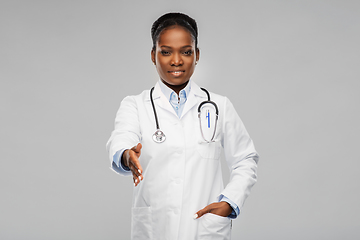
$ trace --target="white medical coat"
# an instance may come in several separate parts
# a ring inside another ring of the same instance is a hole
[[[207,95],[191,80],[191,89],[180,120],[162,92],[157,82],[153,94],[153,98],[161,130],[166,134],[166,140],[162,143],[153,142],[152,136],[156,130],[156,126],[153,109],[151,105],[149,90],[143,91],[140,95],[127,97],[122,101],[115,120],[115,128],[107,144],[109,155],[111,162],[115,153],[124,148],[129,149],[141,142],[143,147],[141,151],[140,162],[142,166],[144,179],[138,186],[134,188],[133,199],[131,236],[133,240],[155,240],[230,239],[231,218],[219,216],[209,213],[194,221],[193,215],[199,210],[211,203],[216,202],[221,194],[227,197],[241,208],[250,191],[251,187],[255,184],[258,157],[253,144],[241,120],[237,114],[233,106],[227,98],[210,92],[211,100],[215,102],[219,109],[219,118],[214,143],[205,143],[201,135],[199,124],[197,108],[201,102],[207,100]],[[230,180],[224,189],[220,161],[220,156],[223,148],[230,173]]]

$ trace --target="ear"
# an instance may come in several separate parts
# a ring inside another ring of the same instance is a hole
[[[155,54],[155,52],[153,48],[151,51],[151,59],[154,64],[155,65],[156,65]]]
[[[199,60],[200,55],[200,51],[198,47],[196,50],[196,62],[200,61]]]

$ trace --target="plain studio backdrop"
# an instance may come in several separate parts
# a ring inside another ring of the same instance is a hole
[[[199,31],[200,60],[192,80],[209,90],[227,96],[233,103],[251,136],[260,155],[258,180],[238,219],[233,222],[233,239],[261,240],[300,239],[315,240],[360,239],[359,142],[360,104],[360,1],[266,1],[34,1],[1,0],[0,5],[0,105],[1,109],[0,148],[0,239],[60,239],[130,239],[132,180],[111,172],[105,145],[113,128],[114,119],[121,100],[128,95],[138,94],[156,83],[158,76],[150,58],[151,43],[150,29],[153,22],[165,12],[176,11],[187,13],[198,21]],[[224,179],[228,181],[228,168],[223,165]]]

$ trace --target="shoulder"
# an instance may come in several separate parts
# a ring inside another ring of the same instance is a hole
[[[210,100],[214,102],[221,107],[223,107],[227,104],[230,103],[229,99],[227,97],[220,94],[215,93],[210,90],[212,89],[205,89],[209,92],[210,96]]]
[[[124,100],[120,101],[123,103],[133,103],[149,100],[150,92],[150,90],[146,90],[142,91],[140,94],[134,95],[129,95],[122,99]]]
[[[193,81],[191,83],[191,91],[193,91],[195,95],[205,98],[207,98],[207,96],[206,92],[208,92],[210,95],[210,100],[213,101],[217,100],[222,102],[226,100],[226,97],[215,93],[210,90],[212,89],[208,89],[204,87],[202,87],[198,85]],[[204,91],[205,90],[207,91]]]
[[[234,107],[230,100],[225,96],[211,92],[210,91],[211,101],[213,101],[218,106],[220,118],[223,118],[224,116],[228,116],[233,114],[237,112]]]
[[[229,101],[229,99],[225,96],[212,92],[208,92],[210,93],[210,97],[212,101],[218,101],[222,103],[226,103],[224,102]]]

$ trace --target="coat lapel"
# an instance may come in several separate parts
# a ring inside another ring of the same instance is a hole
[[[159,85],[159,83],[156,83],[153,93],[153,98],[155,106],[156,107],[154,108],[159,107],[169,112],[175,116],[177,117],[175,110],[172,107],[164,94],[163,94]],[[147,99],[149,102],[150,100],[150,94]]]
[[[191,110],[194,107],[199,105],[199,102],[203,101],[207,99],[206,93],[200,89],[200,88],[197,84],[192,81],[191,82],[191,89],[188,97],[183,110],[181,118],[183,118],[187,112]]]

